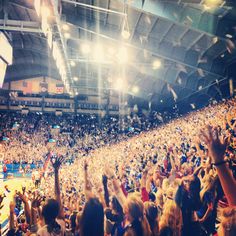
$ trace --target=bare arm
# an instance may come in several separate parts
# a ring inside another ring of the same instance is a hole
[[[228,139],[220,140],[218,130],[209,126],[206,131],[202,131],[202,137],[204,141],[207,145],[210,152],[210,154],[213,159],[222,187],[230,205],[232,206],[236,206],[236,182],[228,165],[224,160],[224,156],[226,149],[228,145]]]

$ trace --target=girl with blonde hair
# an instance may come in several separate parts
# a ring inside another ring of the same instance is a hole
[[[160,227],[160,232],[161,232],[167,228],[171,229],[171,232],[173,232],[173,236],[181,236],[182,222],[182,214],[181,210],[177,205],[174,200],[167,199],[167,200],[164,205],[163,209],[163,213],[161,217],[159,225]]]

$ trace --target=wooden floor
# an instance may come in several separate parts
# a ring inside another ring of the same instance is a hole
[[[11,179],[3,182],[2,180],[0,183],[0,194],[5,193],[7,197],[4,198],[3,204],[4,206],[2,210],[1,208],[0,222],[2,223],[6,221],[8,219],[9,215],[9,205],[12,200],[13,200],[16,189],[18,191],[22,191],[22,185],[27,187],[28,186],[30,185],[31,181],[30,179],[22,178],[14,178],[16,179]],[[7,185],[10,191],[8,194],[4,187],[5,186]]]

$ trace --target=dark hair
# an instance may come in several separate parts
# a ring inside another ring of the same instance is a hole
[[[122,216],[124,215],[122,206],[121,205],[118,200],[115,196],[113,196],[111,201],[112,203],[112,207],[114,211],[118,214]]]
[[[82,215],[80,222],[80,235],[83,236],[104,236],[104,210],[102,205],[97,198],[91,198],[86,202]]]
[[[167,227],[162,228],[160,232],[159,236],[173,236],[173,231],[170,227],[166,226]]]
[[[56,218],[58,217],[60,209],[59,203],[54,199],[49,199],[46,204],[43,208],[42,210],[42,214],[44,218],[45,222],[46,223],[48,232],[50,233],[54,232],[58,234],[61,230],[61,226],[56,222]]]

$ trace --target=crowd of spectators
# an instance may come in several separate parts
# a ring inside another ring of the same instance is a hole
[[[156,127],[146,121],[134,117],[131,123],[124,124],[114,117],[108,118],[104,121],[100,121],[94,116],[54,117],[56,116],[31,114],[22,119],[20,115],[10,116],[6,114],[1,114],[3,122],[1,124],[2,136],[10,139],[2,144],[3,162],[41,162],[45,166],[36,170],[41,173],[40,181],[35,181],[35,185],[16,193],[16,198],[21,202],[24,209],[24,215],[16,222],[15,215],[15,201],[11,202],[10,207],[9,228],[8,235],[24,234],[98,236],[110,235],[115,236],[128,236],[181,235],[185,236],[196,235],[236,235],[236,161],[235,157],[236,137],[236,99],[231,99],[205,108]],[[130,136],[130,131],[137,130]],[[5,197],[1,196],[0,201]]]

